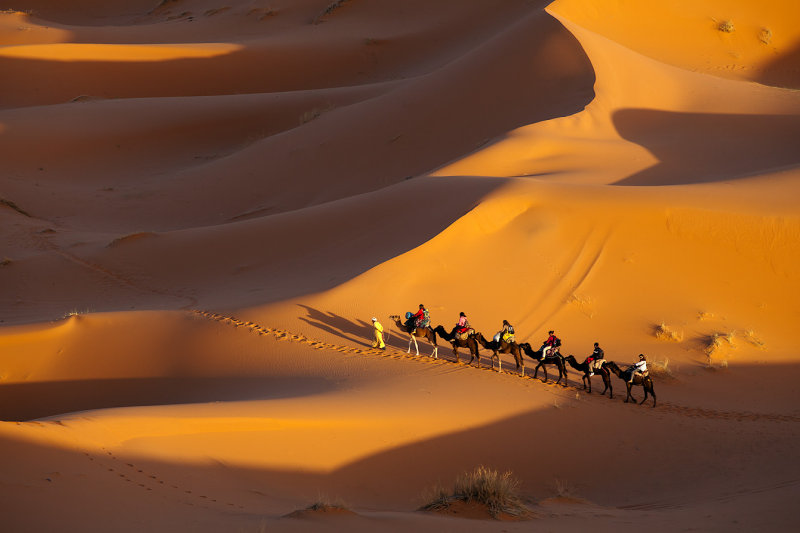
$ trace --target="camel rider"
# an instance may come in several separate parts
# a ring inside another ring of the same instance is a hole
[[[470,325],[464,312],[460,312],[459,319],[451,334],[454,338],[457,335],[462,335],[470,329]]]
[[[639,361],[631,366],[631,371],[629,381],[629,383],[633,383],[634,379],[637,375],[644,379],[648,374],[646,358],[644,354],[639,354]]]
[[[406,322],[409,327],[409,332],[413,334],[415,328],[422,328],[427,327],[430,321],[429,314],[427,310],[423,304],[420,304],[417,312],[411,316],[411,318]]]
[[[543,359],[549,356],[555,355],[558,350],[557,350],[561,343],[559,339],[554,335],[554,331],[551,330],[547,332],[549,336],[542,346],[542,357]]]
[[[495,335],[494,340],[499,343],[501,341],[509,344],[515,341],[515,333],[514,328],[507,320],[503,320],[503,326],[501,330]]]
[[[588,366],[589,370],[589,377],[594,376],[594,362],[604,360],[604,351],[600,347],[598,342],[594,342],[594,348],[593,353],[587,358],[586,362]]]
[[[383,327],[376,317],[372,317],[372,322],[374,329],[374,340],[372,344],[372,348],[377,348],[381,350],[385,350],[385,344],[383,338]]]

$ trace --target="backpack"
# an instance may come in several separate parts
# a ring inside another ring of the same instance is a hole
[[[513,326],[509,326],[508,331],[509,334],[514,335],[515,333]]]
[[[424,309],[423,316],[423,320],[425,324],[429,323],[430,321],[429,311],[426,309]]]
[[[561,346],[561,340],[557,337],[556,337],[553,344],[553,347],[556,348]]]

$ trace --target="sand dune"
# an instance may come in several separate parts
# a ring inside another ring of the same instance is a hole
[[[178,0],[94,1],[23,0],[0,9],[0,379],[0,486],[8,531],[299,531],[314,530],[603,531],[794,531],[800,472],[792,459],[798,432],[798,354],[793,333],[800,311],[798,179],[800,175],[797,5],[786,0],[689,2],[483,1]],[[552,328],[580,361],[599,340],[609,359],[624,365],[647,353],[658,403],[625,404],[625,382],[612,375],[613,398],[594,376],[590,395],[573,368],[559,384],[554,366],[545,375],[529,357],[520,370],[511,355],[501,354],[502,372],[491,368],[490,350],[481,349],[479,366],[439,337],[437,359],[424,341],[419,354],[389,317],[415,310],[420,302],[449,331],[463,310],[475,328],[489,338],[509,319],[519,340],[538,347]],[[454,508],[449,515],[417,511],[433,491],[479,465],[514,473],[528,517],[499,523],[478,507]],[[389,332],[386,352],[371,348],[373,315]],[[345,511],[304,510],[312,504],[342,501]]]

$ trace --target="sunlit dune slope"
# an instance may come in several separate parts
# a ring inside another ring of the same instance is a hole
[[[557,0],[548,7],[548,11],[646,56],[688,70],[732,79],[753,81],[768,85],[798,88],[800,84],[800,32],[796,22],[800,17],[800,3],[784,0],[768,0],[756,2],[721,0],[698,2],[680,0],[652,3],[629,0],[600,1],[586,0]]]
[[[795,166],[800,162],[794,139],[800,130],[800,102],[797,91],[717,78],[668,64],[646,56],[570,19],[571,11],[557,3],[548,7],[582,43],[596,73],[595,97],[585,110],[570,116],[536,123],[514,130],[491,145],[437,170],[438,175],[465,175],[542,176],[573,182],[637,185],[664,185],[732,179]]]

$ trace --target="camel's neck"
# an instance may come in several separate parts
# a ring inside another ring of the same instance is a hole
[[[454,336],[449,334],[445,329],[443,326],[439,325],[434,331],[441,337],[447,341],[449,342],[453,340]]]

